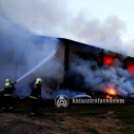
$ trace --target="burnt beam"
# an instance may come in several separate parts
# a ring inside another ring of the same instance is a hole
[[[65,45],[64,52],[64,71],[67,72],[68,72],[69,66],[69,43],[66,39],[65,41]]]
[[[99,59],[98,66],[103,66],[104,62],[104,51],[102,49],[99,55]]]

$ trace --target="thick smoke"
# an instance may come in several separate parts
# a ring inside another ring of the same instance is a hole
[[[111,16],[107,18],[104,22],[99,21],[101,20],[95,19],[87,19],[87,17],[83,14],[85,13],[80,13],[78,17],[77,15],[73,22],[72,23],[69,30],[72,32],[70,33],[75,33],[75,36],[76,40],[82,39],[80,40],[82,41],[91,44],[92,44],[99,47],[116,52],[124,54],[128,54],[129,53],[125,51],[122,46],[123,44],[120,37],[120,33],[124,31],[125,27],[125,24],[120,19],[115,16]]]
[[[4,16],[0,10],[0,59],[1,63],[0,70],[1,75],[0,76],[0,90],[3,91],[4,81],[7,77],[12,80],[12,82],[16,80],[32,69],[35,66],[39,63],[53,51],[58,49],[58,45],[59,43],[58,39],[45,38],[34,36],[30,33],[36,33],[42,35],[47,35],[51,36],[62,37],[76,40],[82,42],[95,45],[115,52],[124,53],[131,55],[134,53],[129,53],[121,47],[124,45],[120,37],[120,33],[124,31],[125,25],[118,17],[114,16],[109,17],[103,22],[97,19],[89,19],[85,16],[84,12],[80,12],[76,17],[70,15],[72,14],[68,12],[68,7],[66,6],[66,2],[58,2],[46,0],[38,1],[24,0],[22,1],[14,0],[14,2],[2,0],[0,5],[3,9]],[[70,69],[80,75],[84,78],[84,83],[82,86],[87,88],[105,90],[105,88],[111,84],[118,90],[120,90],[123,94],[127,92],[133,92],[133,79],[130,80],[130,76],[129,72],[125,71],[120,66],[120,62],[116,60],[115,66],[109,68],[105,67],[99,68],[92,70],[92,66],[96,66],[96,63],[93,61],[86,61],[76,56],[71,58]],[[21,81],[16,85],[16,89],[15,95],[29,95],[30,91],[30,87],[33,83],[36,78],[39,77],[43,78],[45,82],[44,87],[53,80],[56,84],[58,80],[60,80],[63,74],[63,66],[61,62],[63,56],[61,56],[50,61],[35,72],[30,75]],[[81,80],[78,76],[77,82]]]
[[[124,46],[128,46],[121,41],[121,34],[125,32],[126,32],[126,26],[122,20],[121,20],[116,16],[110,16],[103,21],[101,21],[95,17],[91,17],[91,13],[86,11],[86,9],[83,10],[74,16],[72,12],[74,11],[70,10],[70,6],[66,0],[62,1],[63,0],[56,0],[58,1],[52,0],[39,0],[41,1],[25,0],[21,1],[21,2],[17,0],[9,1],[11,0],[1,0],[0,5],[7,17],[11,18],[13,21],[24,26],[32,32],[37,34],[44,35],[60,37],[66,38],[82,42],[88,44],[90,44],[116,52],[129,55],[134,56],[132,51],[130,52],[127,51]],[[129,48],[130,46],[133,48],[131,44],[129,44]]]
[[[22,27],[18,25],[16,25],[9,20],[5,18],[1,15],[0,18],[0,64],[1,62],[0,69],[0,92],[1,90],[2,92],[5,81],[5,79],[9,78],[13,82],[18,79],[33,68],[43,60],[50,54],[58,49],[59,40],[56,38],[46,38],[32,35],[32,34]],[[47,63],[43,65],[37,70],[22,80],[17,84],[16,85],[16,90],[14,94],[15,96],[18,95],[29,95],[30,91],[30,87],[33,82],[34,82],[36,78],[40,77],[44,80],[43,84],[47,84],[51,82],[44,79],[52,79],[56,81],[60,80],[63,74],[63,69],[62,58],[57,58],[56,53],[54,57],[54,58],[47,62]]]
[[[87,88],[90,90],[99,90],[105,92],[108,87],[112,87],[116,89],[116,91],[120,91],[118,92],[122,94],[120,95],[124,95],[128,93],[132,93],[134,92],[133,88],[133,79],[128,71],[123,69],[120,61],[117,59],[114,60],[113,66],[104,66],[100,68],[101,67],[97,67],[96,62],[96,61],[89,60],[85,60],[79,57],[80,56],[73,55],[70,60],[70,71],[75,73],[72,75],[79,75],[83,76],[81,78],[77,83],[81,83],[82,82],[81,88]],[[93,68],[94,65],[94,70]]]

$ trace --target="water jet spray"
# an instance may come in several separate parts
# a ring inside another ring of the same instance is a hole
[[[35,71],[49,60],[52,59],[52,58],[54,55],[56,51],[54,51],[49,55],[42,61],[31,70],[25,74],[13,83],[14,84],[18,83],[19,81],[23,79],[29,75],[33,72]]]

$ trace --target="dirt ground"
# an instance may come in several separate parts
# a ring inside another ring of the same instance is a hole
[[[17,106],[14,113],[0,113],[0,134],[134,134],[134,122],[129,120],[124,120],[124,121],[121,119],[125,113],[121,114],[117,111],[112,108],[114,110],[103,108],[101,109],[106,109],[102,112],[100,112],[101,110],[98,113],[94,113],[96,112],[96,107],[94,112],[90,110],[77,106],[70,107],[70,109],[68,110],[63,109],[60,111],[52,107],[45,109],[41,109],[39,115],[35,117],[31,117],[28,113],[30,110],[30,106],[26,104],[28,106],[22,105],[24,106]],[[128,117],[129,113],[126,119],[131,117]],[[128,105],[126,109],[128,109]],[[119,116],[117,115],[121,115],[121,117]]]

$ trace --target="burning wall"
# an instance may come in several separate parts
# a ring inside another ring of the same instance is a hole
[[[68,88],[77,90],[85,92],[92,91],[98,91],[113,95],[123,96],[125,97],[129,93],[133,93],[134,91],[133,87],[134,83],[134,79],[132,76],[131,78],[133,71],[133,64],[130,65],[129,59],[122,55],[102,49],[79,43],[71,41],[67,44],[71,46],[69,48],[69,73],[68,80],[66,85],[68,85]],[[125,62],[125,58],[127,61],[127,68],[124,67]],[[107,90],[110,89],[112,90]]]
[[[1,57],[2,61],[1,66],[1,85],[1,90],[3,90],[4,80],[9,77],[12,81],[21,76],[40,62],[46,55],[50,53],[52,49],[56,49],[55,58],[40,68],[40,69],[29,76],[17,85],[16,84],[16,89],[15,96],[20,95],[24,96],[29,94],[31,90],[31,85],[37,77],[41,77],[44,79],[43,90],[50,92],[50,96],[60,92],[58,89],[54,91],[63,80],[63,75],[67,75],[63,72],[63,68],[69,72],[67,77],[68,81],[67,85],[68,90],[62,89],[62,93],[64,93],[69,96],[69,95],[73,89],[73,94],[78,94],[76,93],[83,92],[98,91],[107,92],[107,88],[110,86],[123,95],[134,92],[133,87],[134,82],[131,76],[130,72],[134,73],[133,72],[133,63],[130,64],[129,60],[127,58],[127,65],[128,69],[123,69],[124,63],[124,56],[114,53],[98,48],[73,41],[65,39],[60,39],[62,38],[57,39],[53,38],[36,36],[32,36],[28,34],[28,36],[22,36],[19,40],[23,42],[19,43],[18,39],[14,38],[17,33],[11,37],[7,36],[8,40],[6,41],[2,41],[3,37],[8,33],[6,33],[0,37],[2,47],[5,51],[1,51],[2,56]],[[67,53],[65,57],[66,47],[64,46],[69,46],[68,51],[68,55]],[[13,44],[5,49],[4,44]],[[47,93],[42,92],[44,98],[46,99]],[[27,49],[23,44],[23,43],[27,44]],[[20,35],[24,35],[21,32]],[[65,65],[68,66],[65,69]]]

